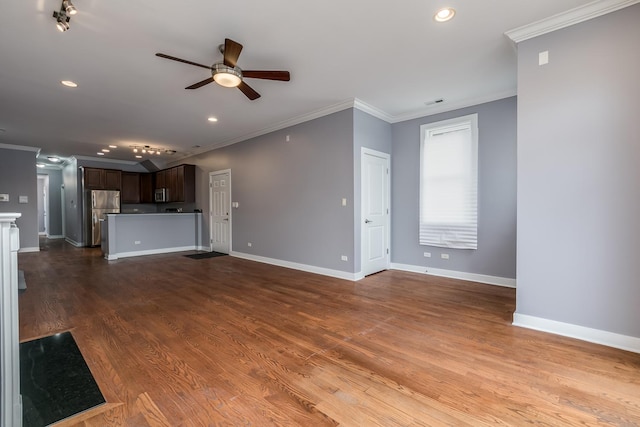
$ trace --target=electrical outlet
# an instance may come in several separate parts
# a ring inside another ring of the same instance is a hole
[[[429,252],[424,252],[424,257],[430,258],[431,257],[431,253]]]
[[[341,258],[342,261],[348,261],[348,257],[346,255],[342,255]]]
[[[449,258],[449,254],[443,253],[441,255],[442,260],[443,259],[444,259],[448,260]]]
[[[133,244],[137,245],[141,244],[141,241],[137,240],[133,242],[135,243]]]
[[[252,243],[250,242],[248,242],[248,247],[252,247]]]

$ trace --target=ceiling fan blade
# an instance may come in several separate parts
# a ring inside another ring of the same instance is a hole
[[[186,60],[160,53],[156,53],[156,56],[176,61],[196,66],[208,69],[209,69],[210,71],[211,67]]]
[[[254,100],[260,97],[261,95],[244,82],[241,82],[239,86],[238,87],[250,100]]]
[[[224,52],[224,59],[223,61],[224,65],[231,67],[235,67],[239,56],[244,46],[230,39],[225,39]]]
[[[185,88],[186,89],[196,89],[208,84],[214,81],[212,76],[202,81],[196,83]]]
[[[252,78],[272,80],[285,81],[290,81],[290,73],[287,71],[275,71],[253,70],[242,70],[243,77]]]

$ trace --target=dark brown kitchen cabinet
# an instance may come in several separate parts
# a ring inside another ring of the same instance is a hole
[[[104,170],[95,168],[88,168],[84,167],[84,189],[103,189],[104,183]]]
[[[163,170],[155,172],[155,188],[158,189],[167,188],[168,186],[167,174],[167,170]]]
[[[116,170],[104,169],[105,177],[105,190],[121,190],[121,176],[122,172],[120,170]]]
[[[176,201],[188,203],[195,203],[195,165],[181,165],[176,167]]]
[[[121,202],[126,203],[134,204],[141,203],[141,174],[133,172],[122,172],[121,179],[122,179]]]
[[[154,174],[150,173],[144,173],[140,175],[140,203],[154,203],[154,185],[153,180]]]
[[[175,167],[156,172],[155,177],[156,181],[155,188],[159,189],[163,188],[167,189],[168,202],[174,202],[195,203],[195,165],[180,165]]]
[[[110,190],[121,190],[121,170],[116,170],[84,167],[84,189]]]

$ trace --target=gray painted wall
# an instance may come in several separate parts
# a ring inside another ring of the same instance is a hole
[[[196,165],[196,205],[204,211],[203,242],[209,242],[208,205],[208,174],[215,170],[232,169],[232,196],[239,204],[239,209],[233,209],[232,249],[239,252],[346,272],[354,272],[354,219],[352,206],[341,207],[341,199],[354,200],[353,147],[354,114],[349,109],[180,161]],[[347,255],[349,260],[341,262],[341,255]],[[290,136],[290,142],[285,141],[286,134]]]
[[[357,109],[353,109],[354,122],[353,127],[354,187],[354,202],[348,201],[348,205],[352,204],[353,208],[354,222],[354,267],[356,272],[361,272],[361,230],[362,226],[361,222],[361,150],[363,147],[389,154],[392,152],[392,145],[391,124],[372,116],[369,114]]]
[[[32,248],[39,248],[38,227],[37,194],[36,155],[36,151],[29,151],[0,148],[0,194],[9,194],[9,202],[0,202],[0,212],[18,212],[23,215],[15,221],[20,230],[20,245],[22,249]],[[28,204],[19,203],[19,196],[28,196]]]
[[[516,97],[496,101],[458,110],[398,123],[392,125],[393,148],[392,153],[392,241],[391,247],[392,262],[507,278],[516,278]],[[478,174],[478,250],[464,250],[418,245],[419,201],[420,125],[474,113],[478,113],[479,139]],[[440,258],[440,253],[448,253],[451,259],[445,260]],[[431,252],[431,258],[424,258],[424,252]]]
[[[520,43],[518,47],[518,260],[517,313],[633,336],[640,337],[640,298],[638,250],[640,242],[640,201],[638,190],[640,179],[640,119],[640,51],[637,44],[640,39],[640,5],[635,5],[608,15]],[[537,66],[538,52],[549,50],[550,63],[542,67]]]
[[[162,213],[162,214],[132,215],[121,214],[115,215],[107,215],[107,221],[103,222],[103,236],[108,235],[107,244],[102,243],[103,249],[110,259],[117,257],[122,257],[141,252],[160,253],[169,249],[198,249],[201,244],[201,213]]]
[[[63,236],[62,221],[62,203],[61,199],[62,185],[62,169],[37,169],[37,175],[49,175],[49,194],[48,192],[49,206],[48,212],[49,220],[49,225],[48,236]]]

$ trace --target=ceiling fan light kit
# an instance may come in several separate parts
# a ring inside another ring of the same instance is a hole
[[[290,81],[290,73],[286,71],[249,70],[244,71],[236,65],[239,56],[243,48],[241,44],[229,39],[225,39],[225,43],[219,46],[219,50],[223,55],[223,61],[208,66],[161,53],[156,53],[156,56],[167,59],[211,70],[211,76],[199,82],[192,84],[184,89],[197,89],[210,83],[215,81],[218,85],[225,87],[237,87],[249,100],[255,100],[261,96],[243,80],[246,78],[251,78],[282,81]]]
[[[239,86],[242,81],[242,73],[240,69],[236,67],[229,67],[221,63],[217,63],[212,66],[212,76],[215,82],[220,85],[224,87],[235,87]]]

